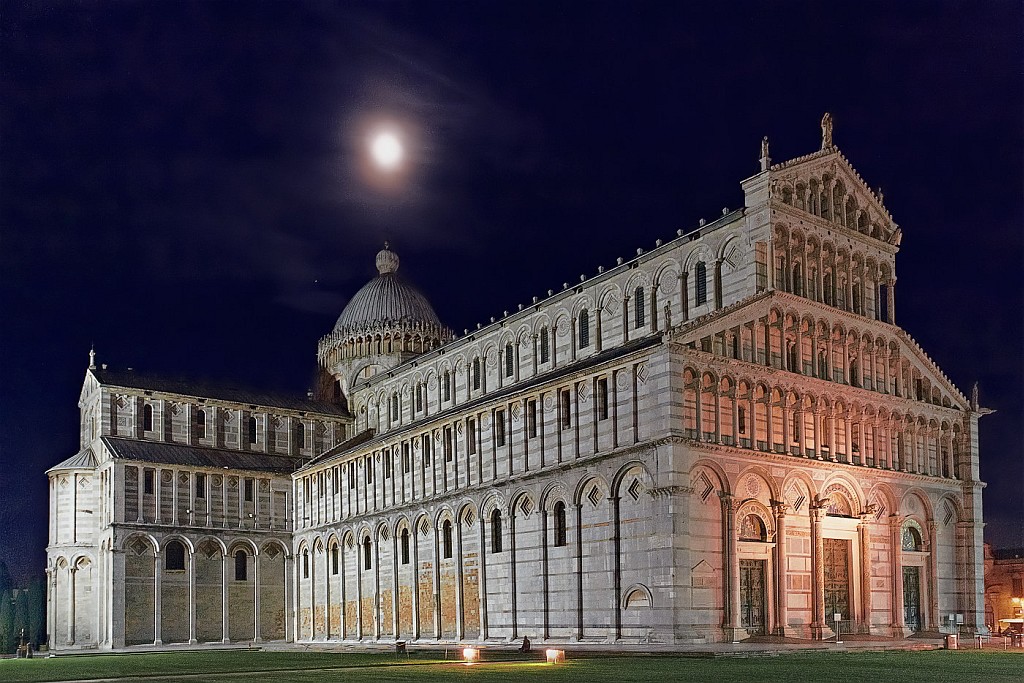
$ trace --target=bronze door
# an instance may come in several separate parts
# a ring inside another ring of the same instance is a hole
[[[740,560],[741,623],[748,633],[762,635],[766,633],[765,574],[765,560]]]
[[[913,632],[919,632],[922,628],[920,609],[920,574],[919,567],[903,567],[904,618],[906,626]]]
[[[852,620],[852,615],[850,611],[850,588],[849,541],[841,539],[824,538],[824,596],[825,612],[824,616],[826,623],[832,624],[835,613],[840,613],[843,620]]]

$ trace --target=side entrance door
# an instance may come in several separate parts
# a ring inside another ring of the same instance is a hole
[[[741,622],[741,626],[751,634],[763,635],[766,633],[765,560],[740,560]]]
[[[920,567],[903,567],[904,620],[907,627],[914,632],[919,632],[922,628],[920,609]]]

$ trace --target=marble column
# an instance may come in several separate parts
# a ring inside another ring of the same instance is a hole
[[[777,635],[785,636],[788,625],[788,560],[786,542],[786,523],[787,503],[780,501],[772,501],[772,507],[775,514],[776,532],[775,558],[776,562],[775,631]]]
[[[825,622],[824,589],[824,546],[821,525],[826,513],[827,499],[816,498],[810,507],[811,519],[812,563],[812,621],[811,625],[812,639],[819,640],[823,638]]]
[[[902,531],[903,517],[892,514],[889,518],[890,526],[890,552],[892,572],[891,619],[891,629],[893,637],[901,638],[906,636],[906,628],[904,618],[904,599],[902,553]]]

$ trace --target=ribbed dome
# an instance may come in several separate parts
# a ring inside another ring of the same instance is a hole
[[[385,248],[376,255],[376,262],[379,274],[359,290],[347,304],[334,327],[335,331],[352,331],[397,324],[414,325],[431,325],[444,328],[427,298],[413,286],[397,275],[399,259],[386,242]]]

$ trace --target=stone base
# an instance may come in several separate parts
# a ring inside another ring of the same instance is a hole
[[[736,643],[748,638],[749,634],[745,628],[739,627],[723,627],[723,641],[729,643]]]

